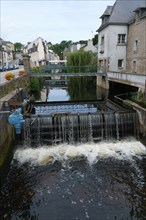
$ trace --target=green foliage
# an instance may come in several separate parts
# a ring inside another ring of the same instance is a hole
[[[143,98],[144,94],[141,92],[136,92],[132,94],[130,98],[130,100],[145,108],[146,108],[146,102]]]
[[[94,36],[93,41],[93,45],[99,44],[98,43],[98,34],[97,34],[95,35]]]
[[[97,68],[96,66],[97,64],[97,59],[95,55],[92,52],[80,50],[81,51],[77,51],[69,53],[67,57],[67,65],[69,69],[67,70],[70,72],[79,73],[84,72],[82,73],[87,72],[91,72],[94,70],[90,67],[93,67],[95,72]]]
[[[41,88],[39,80],[37,77],[33,77],[32,79],[31,77],[30,84],[30,93],[33,94],[36,100],[40,98]]]
[[[63,41],[59,44],[57,43],[53,45],[50,41],[48,44],[48,48],[52,50],[59,56],[61,56],[63,52],[63,51],[66,47],[70,47],[68,46],[73,42],[71,41],[64,41],[66,40]]]
[[[32,73],[39,73],[39,74],[44,72],[41,67],[32,67],[31,70]]]
[[[34,78],[31,78],[30,84],[30,88],[31,92],[36,92],[40,90],[40,86],[39,79],[36,77],[32,77]]]
[[[78,42],[76,43],[85,44],[86,45],[87,44],[87,40],[81,40]]]
[[[14,51],[17,52],[21,52],[23,47],[23,44],[19,43],[21,42],[17,42],[15,43],[14,44]]]
[[[139,100],[138,95],[138,93],[133,93],[130,98],[131,100],[137,102]]]

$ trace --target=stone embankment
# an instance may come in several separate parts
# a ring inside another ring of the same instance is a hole
[[[7,117],[8,117],[7,113],[3,114],[0,114],[0,185],[1,185],[3,178],[6,174],[10,163],[12,158],[14,146],[15,138],[14,127],[7,123]]]
[[[0,86],[0,185],[2,184],[3,178],[7,173],[9,166],[13,156],[13,152],[15,144],[15,130],[13,126],[8,123],[8,116],[10,115],[10,111],[11,109],[16,107],[13,105],[17,99],[17,102],[21,103],[23,99],[25,94],[30,81],[29,82],[29,77],[25,76],[18,80],[12,80],[11,82],[1,85]]]
[[[133,108],[138,114],[140,126],[140,133],[144,135],[145,137],[146,135],[146,109],[133,102],[129,100],[124,100],[123,103],[124,104],[129,106]]]

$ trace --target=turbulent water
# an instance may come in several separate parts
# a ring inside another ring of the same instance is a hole
[[[98,160],[103,159],[109,158],[121,160],[129,160],[131,161],[133,157],[138,157],[146,154],[146,149],[140,142],[136,141],[131,141],[127,142],[127,140],[115,143],[102,142],[97,144],[94,143],[90,144],[81,144],[76,146],[74,145],[63,144],[52,146],[44,146],[37,148],[28,148],[20,149],[22,148],[17,149],[14,158],[22,164],[23,163],[29,162],[34,165],[45,165],[49,163],[54,163],[55,161],[59,161],[62,165],[66,163],[68,163],[72,160],[79,160],[80,158],[84,158],[90,166],[98,162]]]
[[[6,219],[11,220],[19,219],[56,220],[82,220],[86,219],[97,220],[113,219],[125,220],[129,219],[133,220],[140,219],[146,219],[146,148],[138,141],[131,139],[113,143],[106,142],[94,143],[89,143],[77,145],[69,145],[65,144],[50,146],[43,146],[36,148],[25,146],[20,146],[16,149],[9,174],[2,187],[0,193],[0,219]]]

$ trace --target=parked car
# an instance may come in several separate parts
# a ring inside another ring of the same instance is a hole
[[[0,71],[3,71],[3,66],[0,66]]]
[[[9,70],[9,65],[7,64],[6,63],[3,67],[3,71],[5,71]]]
[[[13,70],[14,68],[15,67],[11,64],[12,65],[8,65],[9,69],[9,70]]]

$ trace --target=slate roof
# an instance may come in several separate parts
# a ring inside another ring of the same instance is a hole
[[[102,24],[97,31],[99,31],[103,29],[110,24],[128,24],[131,19],[133,18],[134,14],[134,10],[139,7],[146,7],[146,0],[117,0],[113,6],[110,16],[106,24]],[[102,18],[108,9],[109,5],[101,17]]]

